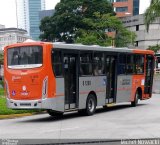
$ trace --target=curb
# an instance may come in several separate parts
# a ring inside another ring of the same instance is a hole
[[[12,119],[20,117],[29,116],[31,116],[35,114],[33,113],[25,113],[21,114],[16,114],[4,115],[0,115],[0,120],[5,119]]]
[[[44,114],[46,112],[37,112],[39,113],[35,112],[37,113],[28,113],[16,114],[4,115],[0,115],[0,120],[7,119],[11,119],[23,117],[28,116],[36,115],[40,114]]]

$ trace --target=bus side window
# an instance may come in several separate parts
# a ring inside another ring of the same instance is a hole
[[[126,73],[129,74],[133,74],[135,72],[135,68],[134,55],[129,54],[128,56],[127,54],[127,58],[126,69]]]
[[[126,74],[126,54],[120,54],[119,57],[119,64],[118,67],[119,65],[118,70],[118,74]]]
[[[80,56],[80,75],[92,75],[92,53],[82,53]]]
[[[104,68],[104,54],[100,53],[96,53],[94,54],[93,63],[93,71],[95,76],[98,75],[103,75],[105,73]]]
[[[135,69],[135,73],[138,74],[143,74],[144,72],[144,56],[142,55],[135,55],[135,60],[134,58],[135,62],[135,66],[136,64]]]
[[[51,55],[52,60],[51,58],[52,62],[52,66],[55,76],[58,77],[62,76],[62,56],[60,51],[53,51],[52,49],[52,55],[51,53],[52,57]]]

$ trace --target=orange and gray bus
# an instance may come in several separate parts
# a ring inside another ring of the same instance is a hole
[[[7,46],[4,50],[4,76],[7,104],[8,107],[14,109],[45,109],[52,116],[62,115],[64,112],[73,111],[77,111],[82,112],[88,115],[93,115],[97,106],[103,106],[125,102],[131,102],[131,106],[136,106],[139,99],[143,100],[151,98],[152,94],[152,87],[155,61],[154,56],[154,52],[149,50],[132,49],[124,48],[112,48],[97,46],[89,46],[74,44],[69,44],[37,42],[28,42],[24,43],[20,43]]]

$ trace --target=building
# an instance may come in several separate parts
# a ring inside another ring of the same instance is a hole
[[[39,17],[40,21],[45,17],[47,16],[50,17],[54,14],[55,10],[53,9],[49,10],[43,10],[39,12]]]
[[[0,51],[4,49],[3,48],[7,45],[20,42],[24,42],[25,40],[29,39],[28,34],[27,36],[27,31],[23,29],[11,28],[3,28],[1,29],[0,30]]]
[[[140,3],[139,5],[140,1],[139,3],[140,0],[108,0],[113,3],[114,10],[116,13],[118,17],[124,17],[128,15],[132,16],[137,15],[139,15],[139,7]]]
[[[5,25],[1,25],[0,23],[0,29],[5,28]]]
[[[123,18],[122,17],[122,21],[125,27],[129,29],[128,30],[135,32],[137,36],[135,43],[135,46],[142,49],[147,49],[149,46],[160,45],[160,18],[157,18],[154,22],[150,24],[148,33],[146,30],[146,28],[144,22],[144,15],[139,15],[135,16],[130,16]]]
[[[17,18],[18,28],[27,30],[28,33],[31,38],[35,40],[39,40],[40,31],[39,28],[40,23],[39,16],[39,11],[44,10],[45,8],[45,0],[16,0],[17,12]]]

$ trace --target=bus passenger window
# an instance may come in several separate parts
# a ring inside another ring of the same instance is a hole
[[[100,53],[96,53],[94,54],[93,63],[93,72],[95,76],[97,75],[101,75],[105,74],[104,67],[104,54]]]
[[[142,55],[135,55],[135,66],[136,64],[135,70],[136,74],[143,74],[144,72],[144,56]]]
[[[80,75],[92,75],[92,53],[85,53],[84,55],[84,53],[80,55]]]
[[[126,54],[120,54],[119,57],[119,61],[118,70],[118,74],[126,74]]]
[[[127,60],[126,69],[126,73],[129,74],[133,74],[135,70],[135,66],[134,57],[133,55],[127,55]]]
[[[51,56],[52,60],[51,58],[52,62],[52,67],[54,71],[55,76],[58,77],[62,76],[62,59],[61,52],[59,51],[52,51],[52,58]]]

